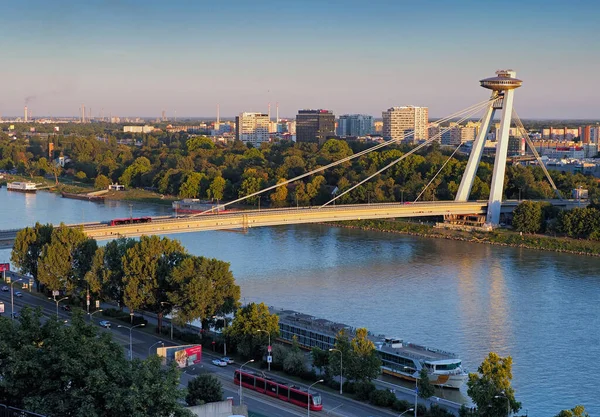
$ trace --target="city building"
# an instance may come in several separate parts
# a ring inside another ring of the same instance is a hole
[[[599,143],[600,130],[600,126],[594,126],[586,125],[588,126],[583,126],[579,128],[579,137],[582,143]]]
[[[154,127],[149,125],[146,125],[142,126],[123,126],[123,132],[128,133],[149,133],[153,131]]]
[[[299,110],[296,119],[296,142],[317,142],[321,144],[325,142],[327,138],[335,136],[335,115],[330,110],[317,109],[319,110]]]
[[[374,133],[376,133],[381,134],[383,131],[383,121],[375,121],[373,125],[374,125]]]
[[[442,132],[441,137],[441,144],[444,145],[456,146],[462,143],[461,135],[462,127],[458,123],[454,122],[450,122],[448,126],[441,128]]]
[[[255,146],[260,146],[261,143],[269,141],[269,123],[270,123],[268,114],[248,112],[244,112],[236,117],[236,139],[248,144],[249,142]]]
[[[403,141],[409,143],[414,143],[420,141],[428,140],[428,107],[404,106],[406,107],[393,107],[382,113],[383,121],[383,137],[387,140]]]
[[[359,114],[348,114],[339,116],[336,132],[338,136],[345,137],[362,137],[374,133],[374,127],[373,117],[369,115]]]

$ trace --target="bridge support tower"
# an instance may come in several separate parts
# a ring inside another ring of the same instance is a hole
[[[491,101],[483,117],[480,131],[473,144],[472,150],[456,196],[455,201],[468,201],[483,152],[486,139],[488,133],[496,111],[501,110],[500,130],[496,142],[496,153],[490,189],[490,193],[486,218],[486,222],[492,226],[499,226],[500,217],[509,138],[509,134],[513,107],[514,90],[522,85],[522,81],[516,78],[516,72],[511,70],[500,70],[496,72],[496,77],[487,78],[480,81],[482,87],[492,90]]]

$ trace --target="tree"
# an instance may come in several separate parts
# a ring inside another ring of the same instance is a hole
[[[205,403],[222,401],[223,395],[222,383],[215,376],[208,374],[202,374],[188,382],[188,392],[185,399],[188,406],[200,405]]]
[[[41,309],[33,310],[24,307],[19,321],[0,319],[0,403],[6,404],[50,416],[103,417],[122,415],[141,417],[150,415],[157,416],[190,416],[179,403],[184,394],[179,388],[179,373],[175,367],[162,368],[160,358],[156,357],[143,361],[138,360],[128,361],[120,344],[113,341],[110,334],[98,330],[84,321],[82,313],[74,312],[68,326],[53,316],[47,319],[42,316]]]
[[[270,313],[268,307],[263,303],[258,304],[250,303],[237,311],[231,326],[225,329],[225,336],[236,344],[238,352],[245,357],[251,357],[257,359],[262,356],[262,348],[264,344],[262,336],[266,337],[265,332],[270,333],[271,339],[275,339],[279,334],[278,315]],[[258,329],[263,330],[263,332],[257,332]]]
[[[270,194],[271,203],[273,207],[281,207],[285,205],[287,199],[288,193],[287,186],[283,185],[276,188],[275,191]],[[280,178],[277,183],[279,184],[285,182],[286,179]]]
[[[185,180],[181,185],[179,189],[179,197],[184,198],[195,198],[199,196],[200,190],[200,185],[204,175],[196,172],[191,172],[186,175]]]
[[[209,193],[208,197],[216,199],[218,201],[223,199],[226,182],[220,175],[214,178],[209,187]]]
[[[419,395],[422,398],[426,399],[434,395],[435,389],[429,378],[429,373],[427,367],[423,366],[420,371],[419,378],[417,384]]]
[[[511,386],[512,372],[512,357],[503,358],[491,351],[488,356],[478,368],[478,373],[470,373],[467,384],[468,388],[467,392],[477,407],[480,416],[487,417],[503,417],[507,415],[507,407],[514,413],[518,412],[521,408],[521,403],[515,400],[514,391]]]
[[[375,345],[368,337],[368,332],[366,328],[358,328],[355,333],[355,337],[351,340],[352,358],[348,366],[344,367],[347,369],[346,373],[347,377],[353,380],[362,381],[366,380],[369,381],[375,378],[379,375],[381,368],[381,361],[377,355]]]
[[[589,414],[585,411],[585,407],[582,405],[578,405],[573,408],[569,410],[563,410],[554,417],[589,417]]]
[[[95,273],[94,277],[88,276],[87,279],[91,287],[98,285],[101,289],[101,294],[102,298],[115,301],[121,308],[124,304],[124,281],[123,258],[129,249],[134,247],[137,243],[136,239],[128,238],[118,238],[107,243],[104,248],[104,254],[103,259],[95,259],[96,263],[92,264],[91,272]]]
[[[529,201],[522,201],[515,209],[513,213],[513,226],[516,231],[527,233],[537,233],[541,231],[543,227],[543,221],[544,219],[542,211],[542,207],[540,203]]]
[[[285,372],[291,375],[300,375],[306,370],[305,364],[305,360],[304,356],[300,350],[289,350],[283,362],[283,368]]]
[[[349,378],[347,370],[353,365],[354,355],[348,334],[345,329],[341,329],[336,336],[334,348],[329,352],[329,356],[327,370],[330,375],[335,376],[341,375],[347,378]],[[340,359],[340,355],[342,355],[341,361]],[[343,368],[339,367],[343,366]]]
[[[329,352],[323,350],[318,347],[313,347],[311,352],[312,364],[314,367],[318,368],[321,373],[322,373],[329,363]]]
[[[16,237],[11,254],[11,262],[18,267],[22,274],[31,275],[38,285],[38,273],[39,259],[43,248],[51,239],[53,228],[52,224],[43,225],[36,223],[35,227],[27,227],[18,231]]]
[[[96,178],[94,182],[94,188],[100,190],[107,190],[109,186],[111,183],[110,179],[106,176],[102,174],[101,174],[96,177]]]

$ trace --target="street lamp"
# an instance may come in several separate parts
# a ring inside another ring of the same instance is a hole
[[[93,319],[93,315],[95,314],[103,311],[103,309],[99,309],[91,313],[88,313],[90,319],[90,323]]]
[[[401,413],[398,417],[400,417],[404,415],[406,413],[415,410],[412,408],[410,408]]]
[[[11,320],[14,320],[14,289],[13,285],[14,283],[22,281],[22,279],[18,279],[11,282]]]
[[[268,332],[265,330],[258,329],[257,332],[267,333],[268,335],[268,352],[267,359],[268,367],[268,371],[270,371],[270,367],[271,363],[269,359],[270,355],[271,345],[270,332]]]
[[[254,361],[254,359],[251,359],[240,366],[239,371],[239,381],[240,385],[239,392],[240,406],[244,405],[243,404],[242,379],[242,368],[249,363],[255,362]]]
[[[504,391],[503,391],[500,393],[505,395],[497,395],[493,397],[496,398],[505,398],[507,401],[507,417],[510,415],[510,401],[508,397],[506,395]]]
[[[322,379],[319,380],[310,385],[307,391],[307,416],[310,416],[310,388],[313,388],[311,387],[317,384],[325,381]]]
[[[132,326],[120,325],[116,326],[119,328],[125,328],[129,329],[130,337],[129,336],[130,340],[129,346],[130,344],[129,355],[129,359],[131,362],[132,358],[132,330],[137,327],[141,327],[145,326],[145,323],[143,323],[136,325]]]
[[[160,341],[159,341],[155,343],[149,347],[148,352],[148,356],[152,355],[151,354],[151,351],[154,346],[161,344],[163,346],[164,346],[164,342]]]
[[[414,413],[414,417],[417,417],[417,404],[418,398],[418,379],[415,375],[415,396]],[[414,369],[406,366],[402,367],[406,370],[407,369]]]
[[[173,340],[173,314],[171,314],[170,325],[170,339]],[[169,302],[160,302],[160,304],[161,306],[166,304],[171,305],[172,309],[172,311],[175,311],[176,307],[179,307]]]
[[[216,316],[212,316],[213,319],[222,319],[224,323],[224,325],[223,329],[226,329],[227,327],[227,318],[224,316],[220,317]],[[226,339],[224,335],[223,336],[223,340],[224,354],[225,358],[227,356],[226,349]]]
[[[60,302],[68,299],[70,297],[64,297],[58,300],[57,301],[54,295],[54,298],[50,298],[49,296],[49,299],[53,300],[56,304],[56,316],[58,319],[59,315],[59,304]]]
[[[333,348],[331,348],[330,347],[329,352],[336,351],[340,353],[340,395],[342,395],[343,377],[342,373],[343,371],[343,356],[341,350]]]

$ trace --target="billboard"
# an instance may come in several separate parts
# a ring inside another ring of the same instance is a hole
[[[179,345],[181,346],[162,347],[157,349],[157,355],[163,358],[165,363],[170,363],[174,360],[179,368],[184,368],[201,362],[202,350],[202,345]]]
[[[0,314],[4,313],[5,311],[5,307],[3,302],[0,302]]]
[[[10,271],[10,263],[0,263],[0,272]]]

